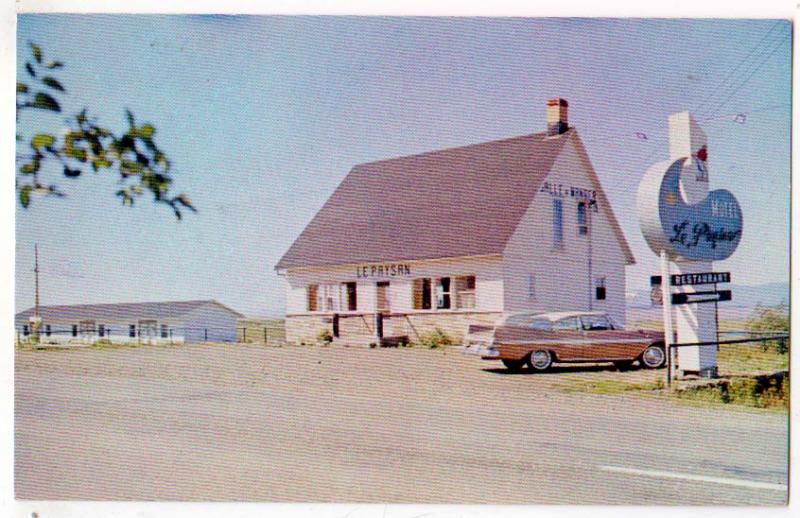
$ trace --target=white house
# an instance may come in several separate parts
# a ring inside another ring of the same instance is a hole
[[[213,342],[236,341],[236,323],[243,315],[214,300],[189,301],[42,306],[38,309],[41,322],[39,328],[40,340],[44,342],[74,342],[93,343],[101,339],[116,343],[158,343]],[[35,313],[34,308],[30,308],[15,315],[15,325],[19,339],[25,342],[32,334],[31,319]]]
[[[354,167],[275,267],[287,280],[287,341],[311,340],[325,328],[345,342],[368,342],[378,336],[406,336],[415,341],[421,333],[437,327],[458,337],[468,323],[489,322],[508,311],[605,310],[618,320],[625,320],[625,266],[635,261],[576,129],[568,127],[567,101],[553,98],[547,105],[547,132],[363,164]]]

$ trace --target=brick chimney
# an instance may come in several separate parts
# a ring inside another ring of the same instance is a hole
[[[554,98],[547,101],[547,136],[553,136],[561,134],[565,132],[569,129],[568,122],[568,104],[566,100],[561,98]]]

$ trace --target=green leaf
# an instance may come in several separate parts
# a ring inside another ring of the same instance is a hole
[[[63,63],[59,61],[53,61],[49,63],[45,66],[49,69],[54,69],[63,67]]]
[[[41,49],[38,45],[31,43],[30,44],[31,48],[33,52],[33,54],[37,62],[40,63],[42,62],[42,53]]]
[[[35,78],[36,76],[35,70],[34,69],[32,65],[28,62],[26,62],[25,67],[27,71],[30,76]]]
[[[35,97],[33,107],[58,112],[62,111],[58,103],[53,97],[48,94],[42,92],[38,92]]]
[[[41,79],[42,83],[54,89],[59,91],[64,92],[65,90],[58,80],[52,77],[48,76]]]
[[[27,85],[23,83],[17,82],[16,85],[16,92],[19,93],[26,93],[29,91]]]
[[[112,163],[112,162],[106,159],[101,158],[97,158],[93,160],[92,161],[92,166],[95,171],[99,171],[100,169],[107,168],[111,167]]]
[[[44,133],[39,133],[34,136],[31,141],[31,147],[38,150],[44,148],[51,147],[55,142],[55,137],[52,135]]]
[[[87,150],[80,148],[68,148],[70,149],[65,149],[65,153],[69,156],[83,162],[87,161]]]
[[[31,174],[35,173],[39,170],[40,166],[40,161],[35,158],[30,162],[22,165],[19,171],[23,174]]]
[[[32,189],[32,185],[27,185],[21,188],[19,196],[20,202],[24,208],[28,207],[30,203],[30,196]]]
[[[139,128],[138,132],[139,136],[143,138],[148,139],[152,138],[153,134],[155,133],[155,129],[152,125],[148,124],[144,124],[143,126]]]

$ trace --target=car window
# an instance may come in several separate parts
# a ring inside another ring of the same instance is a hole
[[[588,331],[603,330],[607,330],[612,329],[607,317],[604,315],[582,315],[581,318],[583,329]]]
[[[553,323],[553,330],[579,330],[578,317],[567,317],[559,320]]]
[[[512,315],[508,317],[505,321],[505,325],[509,326],[518,327],[527,327],[530,322],[533,316],[529,314],[520,314],[518,315]]]
[[[550,331],[554,328],[551,321],[547,319],[541,318],[534,318],[528,323],[527,327],[535,330]]]

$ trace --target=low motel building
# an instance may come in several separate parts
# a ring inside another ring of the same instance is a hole
[[[439,328],[458,340],[469,323],[491,323],[507,311],[605,310],[621,323],[625,318],[625,267],[635,261],[577,131],[568,125],[568,103],[562,99],[551,99],[547,106],[547,131],[534,134],[374,162],[355,166],[277,264],[276,269],[287,281],[286,341],[312,341],[325,328],[343,343],[373,343],[379,337],[407,337],[413,342],[426,332]]]
[[[102,340],[117,344],[131,343],[154,344],[169,343],[226,342],[235,341],[237,337],[236,326],[243,315],[214,300],[189,301],[41,306],[38,311],[41,321],[39,325],[39,341],[46,343],[95,343]],[[15,323],[18,341],[23,342],[29,341],[34,331],[33,324],[36,312],[33,307],[16,314]]]

